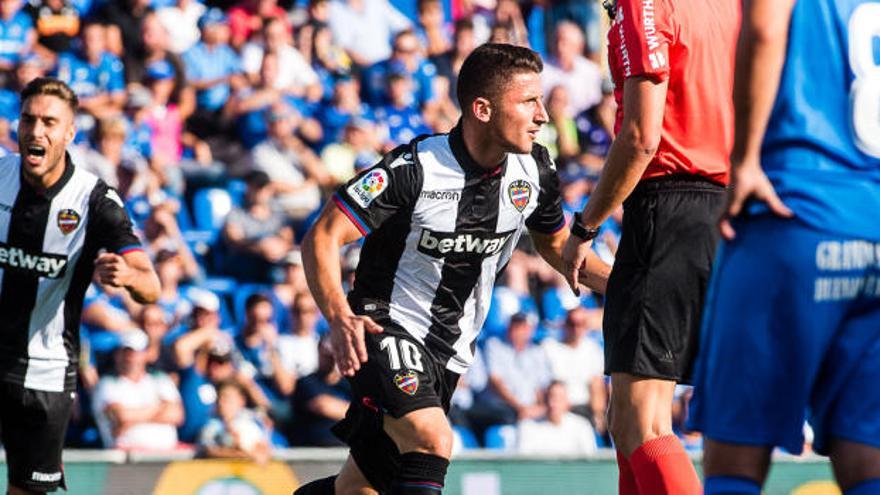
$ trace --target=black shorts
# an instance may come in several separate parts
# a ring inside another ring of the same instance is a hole
[[[666,379],[688,384],[697,350],[703,303],[719,238],[717,223],[725,202],[725,189],[721,186],[695,176],[673,176],[643,181],[624,203],[622,234],[607,287],[603,326],[605,346],[605,374],[621,372],[643,377]]]
[[[380,492],[385,492],[389,489],[399,467],[399,452],[394,441],[384,432],[383,419],[385,414],[399,418],[412,411],[432,407],[440,407],[447,413],[459,375],[445,368],[445,362],[438,359],[424,346],[398,325],[382,320],[383,333],[365,335],[368,360],[353,377],[349,378],[352,385],[352,401],[345,418],[334,426],[333,432],[350,447],[350,453],[360,470],[373,487]]]
[[[3,382],[0,386],[0,429],[5,450],[9,484],[32,491],[45,492],[55,491],[59,486],[66,489],[61,456],[67,427],[71,414],[74,397],[73,392],[50,392],[28,389],[22,386]]]

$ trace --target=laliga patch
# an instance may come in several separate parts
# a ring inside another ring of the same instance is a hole
[[[63,209],[58,212],[57,221],[58,226],[61,232],[66,235],[76,230],[80,223],[80,216],[74,209]]]
[[[419,381],[417,374],[411,370],[399,373],[395,375],[394,380],[395,385],[403,392],[411,396],[415,395],[418,389]]]
[[[522,212],[528,204],[532,191],[531,186],[527,181],[521,180],[516,180],[511,183],[508,188],[508,194],[512,204],[520,212]]]
[[[364,175],[360,180],[350,185],[347,189],[348,194],[357,204],[363,208],[367,208],[373,200],[381,194],[388,187],[389,181],[387,173],[384,169],[377,168]]]

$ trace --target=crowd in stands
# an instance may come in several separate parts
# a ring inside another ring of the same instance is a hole
[[[542,78],[550,120],[540,137],[557,163],[566,213],[579,211],[593,188],[611,143],[615,104],[599,63],[602,32],[599,2],[572,0],[32,0],[0,0],[0,154],[15,152],[20,88],[39,75],[66,80],[80,98],[75,145],[69,149],[75,165],[89,169],[119,191],[162,281],[159,303],[140,307],[119,291],[94,282],[84,303],[78,404],[69,431],[68,446],[153,450],[188,448],[207,456],[266,459],[272,447],[339,445],[328,428],[345,413],[351,389],[333,365],[324,321],[307,289],[298,245],[313,218],[335,188],[394,147],[424,133],[447,132],[457,123],[456,77],[464,59],[475,46],[490,41],[528,45],[542,54],[546,63]],[[475,365],[463,379],[450,413],[462,445],[517,448],[524,452],[544,452],[549,448],[584,454],[608,444],[601,333],[602,301],[596,294],[573,295],[562,278],[537,257],[526,239],[513,257],[494,294]],[[603,258],[612,262],[620,227],[620,212],[603,229],[596,248]],[[359,253],[356,245],[344,253],[343,275],[351,281]]]

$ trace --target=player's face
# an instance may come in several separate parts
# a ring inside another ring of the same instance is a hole
[[[543,94],[540,81],[540,74],[533,72],[522,72],[516,74],[506,86],[494,105],[495,109],[491,119],[494,137],[505,151],[520,154],[530,153],[534,142],[543,124],[548,121],[548,116],[543,103]]]
[[[73,140],[75,133],[73,112],[65,101],[53,95],[34,95],[23,102],[18,128],[18,142],[21,155],[23,173],[35,183],[48,187],[55,183],[62,175],[64,168],[64,157],[66,148]]]

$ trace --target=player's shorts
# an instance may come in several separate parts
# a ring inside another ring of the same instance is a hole
[[[46,492],[55,491],[59,486],[66,489],[62,465],[61,454],[74,399],[73,392],[50,392],[28,389],[20,385],[0,382],[0,430],[2,430],[2,442],[6,451],[9,483],[18,487],[37,492]]]
[[[798,221],[765,216],[735,222],[736,239],[721,246],[706,304],[701,350],[694,374],[695,389],[690,405],[689,426],[715,441],[754,446],[780,446],[792,453],[801,453],[804,441],[803,428],[807,409],[815,435],[813,449],[826,454],[834,437],[880,448],[880,284],[880,243],[861,241],[815,231]]]
[[[458,381],[459,375],[446,369],[445,363],[438,359],[424,346],[402,328],[390,321],[376,321],[384,327],[384,332],[379,334],[365,334],[368,360],[350,380],[352,387],[352,401],[345,418],[334,426],[333,431],[338,437],[349,445],[351,455],[358,467],[374,488],[383,493],[389,489],[399,467],[399,452],[394,442],[383,430],[383,419],[385,414],[399,418],[412,411],[432,407],[440,407],[448,413],[451,398]]]
[[[696,176],[670,176],[641,182],[625,202],[621,237],[607,287],[603,326],[604,331],[606,374],[621,372],[643,377],[688,382],[698,345],[699,328],[705,294],[718,241],[717,223],[725,201],[725,188]]]

